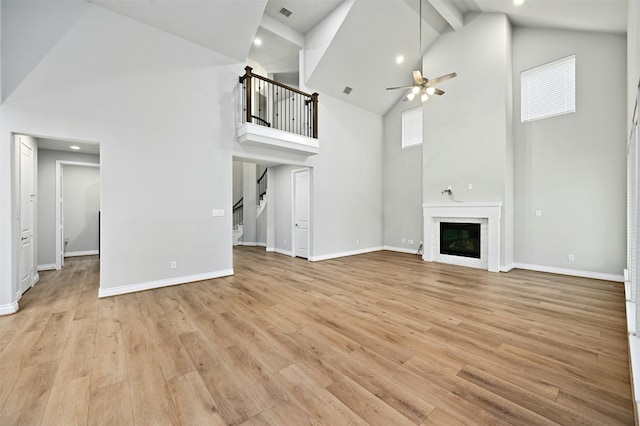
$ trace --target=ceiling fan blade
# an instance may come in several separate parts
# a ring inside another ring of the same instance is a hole
[[[410,89],[414,87],[415,86],[401,86],[399,87],[392,87],[386,88],[386,90],[390,90],[405,89]]]
[[[419,70],[414,70],[413,73],[414,84],[417,85],[422,85],[424,80]]]
[[[437,88],[435,88],[434,95],[443,95],[445,92]]]
[[[437,84],[448,80],[453,78],[457,76],[457,73],[453,72],[454,73],[447,74],[427,81],[427,86],[433,86]]]

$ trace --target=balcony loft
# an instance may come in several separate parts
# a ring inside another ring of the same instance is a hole
[[[313,155],[319,153],[318,132],[318,93],[309,94],[270,79],[252,73],[252,67],[246,66],[244,75],[238,79],[241,86],[239,104],[241,108],[241,124],[238,130],[238,136],[240,144],[249,145],[278,150],[305,156]]]

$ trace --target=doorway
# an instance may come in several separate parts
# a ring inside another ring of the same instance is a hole
[[[292,234],[292,250],[294,256],[309,259],[310,235],[310,170],[306,168],[292,171]]]
[[[99,143],[83,142],[21,134],[13,134],[13,189],[12,204],[17,216],[14,228],[15,273],[13,288],[18,301],[23,293],[39,281],[39,271],[61,268],[62,262],[56,252],[61,245],[56,242],[60,231],[57,215],[62,214],[62,210],[58,203],[63,192],[56,189],[63,181],[56,173],[56,161],[66,162],[89,163],[89,167],[97,167],[99,163]],[[98,188],[95,198],[100,199],[100,192]]]
[[[259,162],[252,159],[233,157],[233,246],[237,248],[244,246],[263,246],[267,252],[273,252],[288,256],[309,259],[312,255],[311,187],[312,177],[312,169],[304,166],[271,162]],[[266,176],[266,188],[259,186]]]
[[[62,269],[65,257],[93,255],[99,254],[100,183],[100,164],[83,162],[56,160],[56,269]]]
[[[37,274],[35,264],[34,244],[35,190],[35,159],[36,153],[35,146],[31,138],[20,135],[16,135],[16,143],[18,146],[20,158],[19,164],[19,184],[20,212],[19,217],[20,239],[19,260],[20,282],[18,288],[18,297],[23,294],[37,282]]]

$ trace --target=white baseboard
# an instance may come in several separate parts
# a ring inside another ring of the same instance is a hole
[[[266,251],[269,252],[274,252],[277,250],[273,247],[266,247]]]
[[[309,261],[320,261],[349,256],[379,251],[385,249],[381,246],[375,247],[367,248],[351,251],[335,253],[324,255],[317,256],[313,256],[309,257]]]
[[[411,248],[405,248],[390,246],[383,246],[383,250],[410,254],[417,255],[418,248],[413,249]]]
[[[35,286],[36,283],[39,282],[40,278],[39,274],[36,274],[34,277],[33,275],[32,286]]]
[[[98,296],[101,298],[124,294],[164,287],[217,278],[233,275],[234,273],[233,269],[227,269],[208,273],[177,277],[168,279],[121,286],[109,288],[100,288]]]
[[[0,315],[6,315],[13,314],[17,312],[19,307],[18,305],[18,301],[8,304],[0,305]]]
[[[624,282],[624,275],[619,275],[596,272],[571,269],[553,267],[547,266],[528,264],[514,262],[512,267],[516,268],[541,272],[545,272],[557,274],[574,276],[588,278],[610,281],[620,282]]]
[[[262,242],[257,242],[256,241],[255,246],[261,247],[265,247],[266,249],[267,245],[267,244]]]
[[[83,256],[98,255],[100,251],[96,250],[86,250],[86,251],[66,252],[64,253],[64,257],[74,257]]]
[[[628,338],[629,340],[630,369],[630,371],[632,378],[632,394],[635,400],[636,407],[638,406],[640,397],[640,338],[636,335],[630,334]]]
[[[38,265],[37,268],[38,271],[54,270],[56,269],[56,265],[54,264],[45,264],[41,265]]]
[[[511,263],[507,265],[500,265],[500,272],[508,272],[515,268],[516,267],[514,263]]]
[[[279,254],[285,255],[290,257],[294,257],[293,252],[287,250],[276,248],[274,248],[273,251]],[[269,251],[268,248],[267,251]]]
[[[255,242],[249,242],[243,241],[239,243],[239,244],[243,246],[249,246],[253,247],[259,245]]]

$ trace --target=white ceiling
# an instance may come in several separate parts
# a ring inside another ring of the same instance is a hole
[[[87,0],[92,3],[172,34],[218,52],[235,59],[244,61],[251,46],[255,33],[265,9],[268,0],[165,0],[161,1],[151,0]]]
[[[419,0],[356,0],[343,24],[335,35],[330,46],[324,54],[320,63],[305,83],[314,90],[333,96],[380,114],[386,113],[404,94],[399,91],[393,92],[385,91],[385,87],[411,84],[411,70],[419,67],[418,20]],[[461,15],[470,12],[494,12],[506,14],[515,26],[525,26],[622,33],[626,32],[628,0],[528,0],[521,6],[515,6],[511,0],[422,0],[423,14],[423,52],[442,32],[453,31],[452,27],[436,10],[432,5],[443,4]],[[304,35],[319,23],[342,2],[333,0],[269,0],[264,13]],[[295,59],[286,64],[277,44],[287,42],[274,34],[268,44],[264,43],[260,48],[259,57],[256,47],[249,54],[269,72],[271,66],[281,71],[288,67],[290,72],[297,70],[297,51],[294,47]],[[278,12],[283,6],[293,12],[288,19]],[[395,57],[399,54],[405,55],[405,62],[401,65],[395,64]],[[260,57],[269,58],[271,47],[275,50],[270,62],[261,62]],[[348,95],[342,93],[346,85],[354,90]]]
[[[306,34],[342,4],[342,0],[89,0],[95,4],[196,43],[241,61],[251,57],[270,73],[286,73],[290,75],[298,71],[298,47],[284,37],[259,25],[264,14],[301,35]],[[419,65],[418,32],[418,0],[343,0],[354,4],[338,30],[306,84],[315,91],[337,97],[371,111],[384,115],[404,94],[400,92],[386,92],[385,87],[406,85],[411,82],[411,70]],[[436,10],[445,11],[445,15],[462,17],[467,12],[492,12],[505,13],[514,25],[625,33],[629,0],[526,0],[524,5],[517,7],[509,0],[423,0],[423,51],[440,33],[455,30]],[[256,34],[264,40],[259,48],[251,46]],[[395,58],[399,53],[406,57],[402,65],[395,64]],[[293,13],[288,18],[278,12],[284,7]],[[346,86],[354,88],[350,96],[342,93]]]
[[[313,28],[342,2],[342,0],[269,0],[265,9],[265,13],[276,20],[302,34],[305,34]],[[283,7],[292,12],[289,17],[285,17],[280,11]]]
[[[90,154],[99,155],[100,152],[99,143],[94,143],[73,141],[47,138],[36,138],[38,149],[72,152],[84,154]],[[72,149],[71,146],[75,146],[80,149]]]

